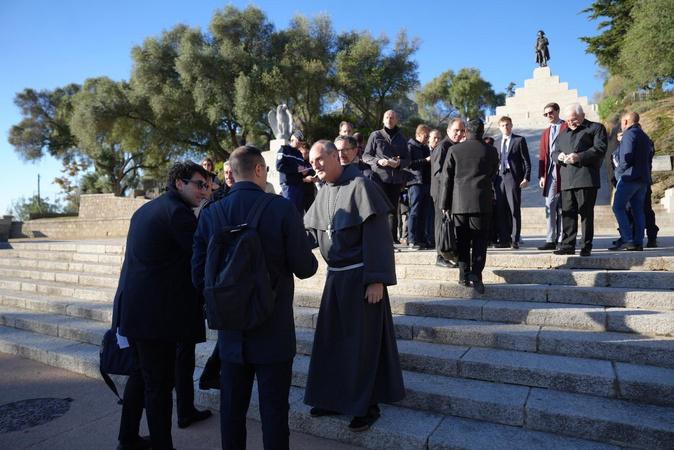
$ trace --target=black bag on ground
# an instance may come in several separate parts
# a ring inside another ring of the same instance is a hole
[[[208,244],[205,266],[204,292],[206,315],[209,328],[220,330],[236,330],[241,331],[254,329],[264,322],[272,313],[275,303],[275,297],[263,249],[257,229],[262,212],[275,195],[265,193],[258,199],[249,212],[245,223],[233,226],[224,227],[213,235]],[[220,217],[222,223],[227,223],[219,204],[212,205]]]
[[[440,241],[436,243],[440,254],[445,260],[455,260],[457,251],[454,230],[454,226],[452,218],[449,213],[443,213],[441,224]]]

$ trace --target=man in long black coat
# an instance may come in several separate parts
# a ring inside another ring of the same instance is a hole
[[[254,378],[257,378],[264,449],[287,449],[289,436],[288,416],[289,406],[288,398],[292,374],[292,363],[296,350],[296,342],[293,309],[294,275],[300,278],[308,278],[316,272],[318,265],[295,205],[280,196],[274,196],[265,209],[257,228],[275,296],[275,306],[270,316],[255,329],[244,331],[222,330],[218,331],[218,346],[221,360],[220,377],[221,400],[220,409],[222,449],[244,449],[246,445],[246,414],[249,405]],[[235,149],[229,160],[236,181],[227,196],[203,209],[194,238],[194,254],[192,264],[192,277],[196,287],[202,289],[204,285],[204,267],[209,239],[224,227],[244,223],[250,210],[259,198],[265,194],[267,174],[265,161],[258,149],[250,145]]]
[[[578,215],[581,219],[582,243],[580,256],[590,256],[593,244],[594,220],[594,208],[598,190],[600,186],[600,168],[607,149],[607,135],[605,127],[601,123],[592,122],[586,119],[582,107],[578,104],[571,104],[565,108],[565,114],[567,129],[559,134],[557,145],[551,156],[560,164],[562,204],[562,219],[563,237],[560,249],[553,252],[559,255],[575,254],[576,239],[578,227]]]
[[[172,400],[177,342],[197,342],[205,340],[204,320],[200,298],[192,283],[190,275],[193,235],[198,222],[191,208],[197,207],[208,191],[209,173],[194,162],[175,163],[169,173],[166,193],[142,206],[132,216],[126,244],[125,258],[115,299],[113,325],[119,328],[119,334],[129,339],[136,352],[141,372],[131,376],[126,384],[119,439],[121,448],[134,448],[138,443],[138,429],[144,405],[153,449],[173,449],[171,433]]]
[[[442,241],[442,221],[443,217],[442,208],[440,203],[441,191],[443,185],[445,173],[444,170],[447,153],[450,147],[460,142],[464,137],[465,129],[465,125],[462,119],[458,118],[454,118],[449,122],[447,130],[447,136],[439,142],[435,148],[431,150],[431,175],[430,192],[434,205],[434,219],[435,241],[437,254],[436,265],[443,267],[456,267],[455,263],[444,258],[441,253],[440,244]]]
[[[354,416],[349,426],[351,431],[366,431],[381,415],[377,403],[400,401],[405,395],[391,312],[386,286],[396,284],[396,278],[392,241],[387,229],[387,215],[391,207],[383,193],[372,181],[363,177],[355,165],[341,166],[335,146],[329,141],[318,141],[311,149],[310,160],[319,178],[326,182],[304,220],[305,226],[314,239],[328,265],[326,282],[319,311],[304,401],[313,407],[311,411],[312,417],[339,413]]]
[[[482,282],[482,271],[485,265],[488,239],[493,205],[493,188],[492,179],[498,169],[499,159],[494,147],[485,144],[482,140],[485,125],[478,119],[469,122],[466,127],[466,141],[452,146],[447,155],[445,176],[440,201],[443,212],[451,212],[456,230],[459,272],[459,283],[468,286],[472,283],[473,287],[480,293],[484,293],[484,286]]]

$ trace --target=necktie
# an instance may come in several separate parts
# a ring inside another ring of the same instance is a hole
[[[555,140],[557,132],[557,125],[555,124],[552,125],[551,138],[551,144]]]
[[[508,142],[507,138],[504,137],[502,141],[501,164],[501,171],[504,172],[507,168],[508,170],[507,163],[507,158]]]

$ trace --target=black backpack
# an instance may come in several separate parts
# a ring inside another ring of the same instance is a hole
[[[264,322],[272,313],[275,303],[275,295],[267,266],[263,249],[257,229],[261,215],[268,204],[275,196],[265,193],[255,202],[248,215],[245,223],[225,227],[215,233],[209,241],[206,255],[204,292],[206,315],[209,328],[220,330],[235,330],[242,331],[254,329]],[[216,211],[222,223],[227,223],[221,206],[216,204],[211,207]]]

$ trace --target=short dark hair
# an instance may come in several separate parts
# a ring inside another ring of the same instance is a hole
[[[211,177],[210,172],[205,169],[200,165],[188,160],[188,161],[174,163],[169,170],[167,178],[166,189],[169,190],[175,190],[176,188],[175,184],[177,180],[190,180],[195,173],[199,173],[205,180],[209,180]]]
[[[353,137],[359,145],[364,143],[364,137],[362,133],[358,132],[357,132],[353,134]]]
[[[474,119],[469,121],[466,125],[466,132],[467,138],[474,139],[479,139],[481,140],[484,133],[484,122],[480,119]]]
[[[501,116],[498,123],[500,124],[502,123],[506,123],[506,122],[511,124],[512,126],[512,119],[508,116]]]
[[[345,141],[348,147],[355,148],[359,147],[358,146],[358,142],[354,137],[350,136],[338,136],[335,140],[334,142],[335,144],[340,141]]]
[[[247,178],[252,176],[257,165],[261,165],[266,166],[265,161],[259,149],[251,145],[247,145],[239,147],[232,152],[229,159],[231,168],[235,178],[243,176]]]
[[[430,128],[428,125],[424,124],[420,124],[416,127],[415,134],[426,133],[430,134]]]
[[[547,104],[544,106],[544,112],[546,108],[551,108],[555,111],[558,112],[560,111],[560,107],[556,102],[552,102]]]

